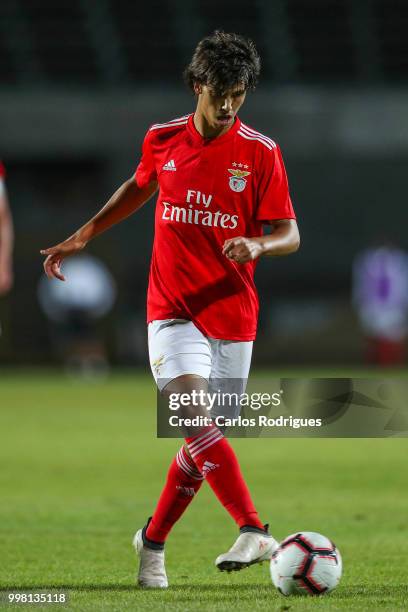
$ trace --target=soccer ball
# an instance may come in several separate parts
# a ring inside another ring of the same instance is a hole
[[[331,591],[338,585],[342,571],[342,561],[340,553],[336,547],[327,537],[315,532],[300,532],[289,536],[280,543],[279,547],[272,556],[270,567],[272,582],[283,595],[301,594],[306,595],[320,595]]]

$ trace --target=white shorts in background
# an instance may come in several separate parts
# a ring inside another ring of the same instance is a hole
[[[168,319],[166,320],[156,320],[148,324],[148,339],[150,364],[152,372],[160,391],[171,380],[185,374],[195,374],[208,380],[213,379],[242,379],[245,387],[249,372],[251,361],[253,342],[232,341],[208,338],[191,321],[183,319]]]

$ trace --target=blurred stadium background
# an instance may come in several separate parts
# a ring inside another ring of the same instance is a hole
[[[259,90],[248,98],[240,117],[279,142],[283,151],[302,236],[301,251],[288,258],[260,262],[257,275],[261,304],[260,332],[254,356],[255,364],[362,364],[365,344],[351,302],[351,269],[355,255],[375,239],[387,236],[407,248],[406,178],[408,157],[408,3],[403,0],[222,0],[152,0],[142,4],[127,0],[1,0],[0,5],[0,155],[7,168],[7,186],[16,229],[15,267],[16,279],[13,291],[0,301],[3,335],[0,344],[0,362],[12,364],[53,363],[55,356],[47,322],[38,304],[37,287],[42,271],[39,249],[59,242],[96,211],[121,182],[132,174],[138,161],[143,135],[150,124],[192,111],[195,102],[182,83],[181,73],[199,39],[216,28],[246,34],[255,40],[264,64]],[[117,282],[118,295],[113,311],[99,326],[113,364],[146,365],[145,294],[153,231],[154,205],[152,201],[136,215],[90,245],[89,251],[103,259]]]

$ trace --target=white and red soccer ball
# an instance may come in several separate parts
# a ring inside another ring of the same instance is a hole
[[[272,557],[270,567],[272,582],[283,595],[319,595],[330,592],[336,587],[340,580],[342,572],[342,561],[340,553],[336,547],[327,537],[315,532],[299,532],[289,536],[282,541]]]

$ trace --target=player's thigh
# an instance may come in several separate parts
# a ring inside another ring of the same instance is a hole
[[[241,406],[239,398],[245,391],[250,369],[252,354],[253,342],[238,342],[219,340],[210,340],[212,355],[212,367],[209,385],[209,392],[216,393],[218,398],[213,407],[212,412],[212,417],[221,416],[235,418],[240,414]]]
[[[240,342],[209,339],[212,353],[212,360],[211,379],[240,379],[246,381],[248,379],[252,356],[253,342]]]
[[[148,331],[149,359],[153,375],[160,391],[173,380],[186,375],[195,375],[208,381],[211,371],[212,355],[208,339],[203,335],[191,321],[180,319],[168,319],[149,322]]]

